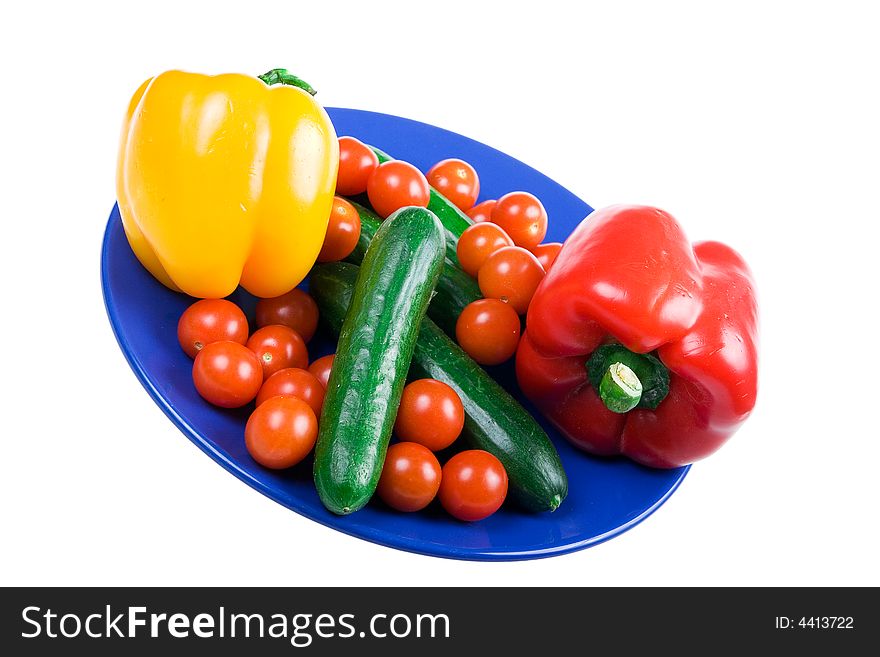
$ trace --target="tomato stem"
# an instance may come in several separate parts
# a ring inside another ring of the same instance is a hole
[[[298,87],[313,96],[317,93],[313,87],[300,78],[288,72],[287,69],[277,68],[258,76],[263,82],[270,86],[277,84],[281,84]]]

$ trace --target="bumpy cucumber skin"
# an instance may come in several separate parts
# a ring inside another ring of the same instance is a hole
[[[457,244],[459,236],[474,222],[469,217],[437,190],[431,187],[428,209],[435,213],[446,231],[446,243],[447,257],[454,266],[461,268],[457,256]],[[372,146],[368,146],[377,156],[380,164],[393,159],[390,155]]]
[[[335,360],[328,383],[315,452],[314,477],[319,497],[329,510],[341,516],[363,508],[375,492],[421,324],[443,263],[444,242],[442,226],[434,214],[425,208],[400,209],[383,222],[373,239],[347,298],[352,306],[338,328],[339,338]]]
[[[450,336],[454,337],[457,318],[468,304],[483,297],[476,280],[452,263],[447,258],[444,262],[442,271],[435,289],[435,294],[430,303],[427,315]],[[361,220],[361,232],[357,245],[346,261],[357,265],[361,263],[371,240],[383,221],[373,212],[356,201],[349,199],[358,212]]]
[[[452,341],[429,319],[424,319],[417,339],[410,372],[413,376],[435,378],[451,386],[461,398],[466,414],[464,436],[470,446],[490,452],[501,461],[508,473],[511,493],[523,507],[533,511],[554,511],[568,493],[568,482],[557,452],[546,434],[526,410]],[[358,275],[357,267],[348,263],[331,263],[315,267],[310,274],[310,292],[319,306],[321,323],[332,332],[339,332]]]

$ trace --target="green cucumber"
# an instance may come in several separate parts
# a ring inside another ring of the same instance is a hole
[[[430,187],[430,196],[427,208],[435,213],[446,231],[446,243],[447,257],[456,267],[460,267],[457,255],[457,245],[458,239],[467,228],[475,222],[433,187]],[[372,146],[368,146],[377,156],[380,164],[393,159],[390,155]]]
[[[454,337],[457,318],[468,304],[483,297],[475,279],[470,276],[446,259],[432,299],[428,309],[428,314],[449,336]],[[357,202],[349,199],[359,214],[361,223],[361,233],[356,247],[346,260],[357,265],[361,263],[371,240],[382,223],[382,219],[373,212]]]
[[[470,446],[490,452],[499,459],[507,471],[512,496],[527,509],[534,511],[554,511],[566,496],[568,488],[567,479],[555,447],[535,419],[490,376],[439,329],[431,320],[426,318],[422,322],[416,343],[410,373],[417,378],[434,378],[451,386],[460,397],[466,414],[464,436]],[[309,279],[310,292],[319,306],[321,322],[332,332],[340,332],[348,321],[347,309],[352,298],[357,299],[355,284],[359,279],[357,266],[340,262],[314,266]]]
[[[329,510],[340,515],[351,513],[363,507],[375,492],[421,324],[441,270],[444,245],[442,226],[434,214],[423,208],[407,207],[394,213],[382,223],[370,244],[347,298],[351,307],[343,322],[336,327],[339,337],[336,355],[328,383],[315,451],[314,478],[319,497]]]

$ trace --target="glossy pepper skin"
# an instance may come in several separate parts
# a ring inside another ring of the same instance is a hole
[[[295,287],[306,275],[320,251],[328,223],[338,167],[338,144],[332,123],[323,108],[306,91],[290,85],[269,86],[257,77],[235,74],[211,76],[169,70],[143,83],[131,100],[122,129],[117,170],[117,197],[125,232],[136,257],[162,284],[195,297],[218,298],[229,295],[239,284],[258,297],[276,297]]]
[[[599,455],[622,454],[651,467],[670,468],[692,463],[715,452],[747,418],[755,405],[757,390],[758,323],[754,281],[748,266],[734,249],[717,242],[690,243],[673,217],[658,209],[641,206],[614,206],[594,212],[574,230],[535,294],[528,311],[526,331],[518,349],[516,367],[519,384],[525,393],[574,445]],[[669,371],[669,392],[655,409],[636,408],[625,413],[610,412],[588,380],[586,362],[594,350],[604,343],[616,342],[637,353],[653,352]]]

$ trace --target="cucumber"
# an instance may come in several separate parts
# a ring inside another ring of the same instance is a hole
[[[530,414],[476,363],[471,359],[428,318],[422,321],[409,373],[416,378],[434,378],[451,386],[460,397],[466,413],[464,439],[474,448],[486,450],[496,456],[506,468],[512,495],[522,506],[533,511],[554,511],[566,496],[568,488],[567,478],[555,448],[546,434]],[[319,306],[321,322],[332,332],[338,332],[348,321],[346,311],[354,293],[356,300],[355,283],[359,279],[357,266],[341,262],[315,266],[310,275],[310,292]]]
[[[457,318],[468,304],[483,297],[475,279],[470,276],[446,259],[427,312],[434,322],[442,328],[449,336],[454,338]],[[382,222],[381,218],[373,212],[352,199],[348,199],[359,213],[361,224],[361,233],[356,247],[346,260],[360,266],[369,244]]]
[[[349,291],[350,310],[338,327],[339,338],[336,355],[328,383],[315,451],[314,478],[319,497],[330,511],[342,515],[356,511],[367,503],[376,489],[420,326],[442,267],[444,243],[442,226],[434,214],[423,208],[408,207],[395,212],[381,224],[365,254],[362,265]]]
[[[457,255],[457,242],[463,231],[474,223],[469,217],[437,190],[431,187],[429,202],[427,208],[435,213],[446,231],[446,243],[447,257],[455,267],[460,267]],[[395,159],[373,146],[368,146],[377,156],[380,163]]]

